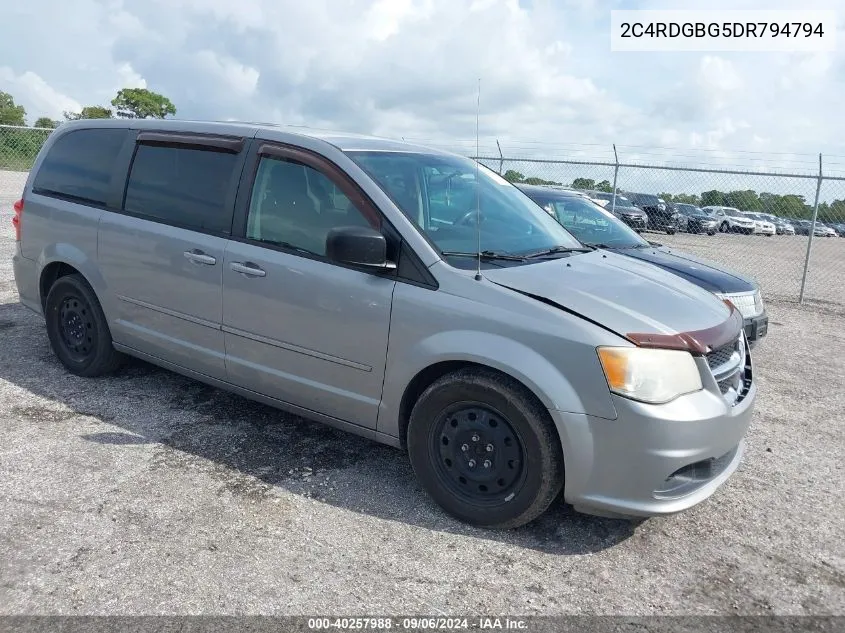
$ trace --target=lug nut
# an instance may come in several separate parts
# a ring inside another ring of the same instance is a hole
[[[485,460],[483,463],[484,468],[490,468],[491,466],[492,465],[490,460]]]
[[[466,453],[469,449],[468,443],[467,445],[466,443],[461,446],[461,450]]]
[[[476,466],[476,462],[474,459],[470,459],[468,463],[468,465],[470,468],[474,468]]]
[[[479,438],[478,434],[473,434],[472,439],[473,442],[478,442],[480,438]]]
[[[493,452],[494,448],[494,446],[493,445],[488,443],[486,447],[486,451],[489,452]]]

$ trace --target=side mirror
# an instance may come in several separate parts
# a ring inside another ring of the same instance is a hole
[[[379,232],[369,227],[350,227],[333,228],[329,232],[326,239],[326,254],[328,258],[336,262],[378,270],[392,270],[396,268],[396,264],[387,260],[386,252],[387,246],[385,237]]]

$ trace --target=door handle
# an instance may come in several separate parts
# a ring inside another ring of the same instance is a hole
[[[249,276],[262,277],[266,276],[266,271],[256,265],[249,262],[233,262],[229,265],[232,271]]]
[[[206,265],[216,265],[216,258],[205,253],[197,249],[183,252],[186,259],[194,263]]]

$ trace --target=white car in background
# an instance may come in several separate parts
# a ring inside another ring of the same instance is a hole
[[[776,228],[774,224],[765,218],[756,213],[745,213],[744,215],[754,222],[754,234],[761,234],[770,237],[776,234]]]
[[[745,215],[736,208],[716,205],[702,207],[703,211],[718,221],[718,231],[725,233],[731,232],[749,235],[754,233],[756,228],[755,221]]]

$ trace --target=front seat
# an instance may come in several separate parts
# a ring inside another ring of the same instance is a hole
[[[295,246],[320,254],[325,254],[325,239],[328,231],[322,216],[318,213],[316,204],[308,194],[308,186],[303,165],[286,161],[279,161],[272,173],[269,183],[267,194],[262,205],[261,218],[261,231],[263,239],[290,243]]]

